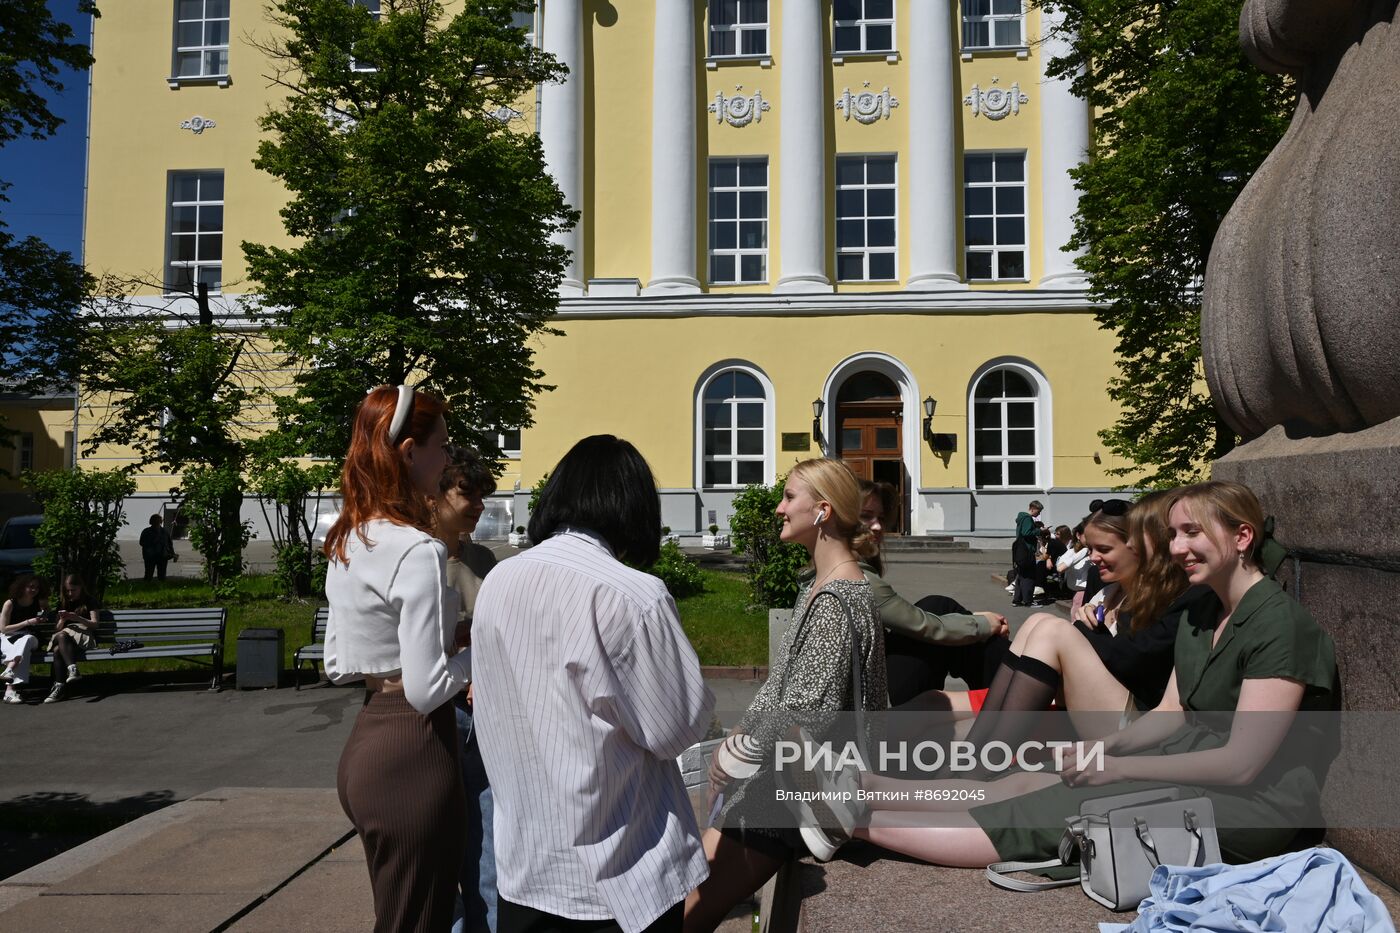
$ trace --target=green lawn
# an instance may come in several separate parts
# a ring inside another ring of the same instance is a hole
[[[769,638],[767,609],[749,609],[750,596],[748,586],[742,574],[702,570],[706,588],[704,593],[677,601],[683,626],[703,665],[740,666],[766,666],[768,661]]]
[[[290,670],[294,650],[309,642],[313,614],[324,601],[291,602],[277,597],[271,576],[250,576],[241,581],[239,598],[219,603],[203,580],[169,579],[163,582],[122,581],[107,592],[108,608],[171,608],[225,605],[228,610],[225,649],[225,671],[232,671],[236,664],[237,636],[244,628],[280,628],[285,631],[284,664]],[[704,570],[706,593],[678,600],[683,626],[703,665],[742,666],[765,666],[768,660],[767,610],[749,610],[749,591],[742,575]],[[100,649],[93,656],[105,659],[94,672],[194,670],[198,663],[181,659],[142,659],[107,661],[105,652]]]

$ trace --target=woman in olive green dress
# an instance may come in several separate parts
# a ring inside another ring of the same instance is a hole
[[[1238,483],[1210,482],[1175,490],[1170,514],[1171,552],[1193,584],[1206,584],[1213,592],[1189,609],[1178,630],[1173,673],[1162,702],[1153,712],[1105,740],[1103,764],[1070,758],[1061,774],[1022,772],[992,782],[940,781],[942,789],[984,791],[990,803],[959,813],[966,804],[945,803],[946,812],[929,813],[939,805],[917,801],[873,811],[856,836],[929,862],[958,867],[981,867],[996,861],[1050,858],[1055,854],[1065,819],[1078,813],[1081,801],[1163,784],[1209,795],[1214,803],[1221,851],[1229,861],[1250,861],[1285,851],[1318,811],[1325,756],[1295,753],[1315,749],[1322,737],[1294,720],[1297,711],[1338,710],[1340,695],[1333,643],[1309,613],[1259,569],[1265,517],[1253,492]],[[1248,727],[1225,731],[1200,726],[1200,712],[1250,714]]]

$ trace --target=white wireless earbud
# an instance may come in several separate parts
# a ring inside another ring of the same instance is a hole
[[[825,520],[826,516],[825,511],[819,511],[813,523],[814,525],[818,525]]]

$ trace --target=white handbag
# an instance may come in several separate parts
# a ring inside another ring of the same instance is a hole
[[[1156,866],[1163,864],[1197,867],[1221,861],[1212,802],[1204,796],[1181,799],[1179,789],[1165,787],[1084,801],[1077,816],[1066,820],[1068,827],[1059,844],[1059,858],[1036,862],[1002,862],[987,866],[986,875],[993,884],[1012,891],[1031,892],[1073,885],[1076,879],[1030,882],[1007,877],[1008,872],[1039,870],[1073,864],[1077,852],[1080,872],[1078,880],[1086,895],[1114,911],[1134,910],[1149,893],[1149,881]]]

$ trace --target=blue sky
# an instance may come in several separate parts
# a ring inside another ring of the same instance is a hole
[[[19,138],[0,149],[0,179],[11,183],[8,204],[0,204],[0,212],[11,233],[19,237],[37,235],[56,249],[67,250],[79,259],[81,247],[87,105],[87,73],[66,71],[60,79],[64,86],[62,94],[49,94],[51,110],[66,121],[55,134],[42,142]],[[55,19],[71,24],[75,40],[87,45],[90,37],[90,17],[77,13],[77,0],[48,0],[47,5]]]

